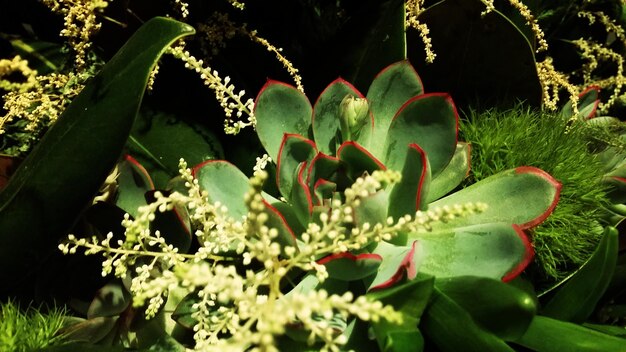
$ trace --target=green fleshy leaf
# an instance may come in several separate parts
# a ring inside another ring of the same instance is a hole
[[[31,285],[35,281],[24,275],[45,257],[44,253],[55,250],[59,238],[65,235],[83,209],[91,200],[115,164],[127,139],[152,69],[161,55],[170,44],[180,38],[193,33],[193,28],[186,24],[163,18],[153,18],[142,26],[119,51],[87,85],[68,107],[24,161],[0,196],[0,264],[20,269],[3,271],[1,278],[16,284],[22,280]]]
[[[338,143],[337,139],[340,129],[340,119],[341,109],[340,105],[343,99],[348,95],[358,98],[364,98],[364,96],[350,83],[340,78],[338,78],[329,85],[320,95],[313,108],[313,117],[312,124],[315,143],[321,152],[330,155],[335,155]],[[371,122],[363,127],[368,129],[362,132],[365,134],[371,133]]]
[[[456,188],[467,176],[470,170],[470,144],[463,142],[458,142],[453,156],[449,163],[436,177],[431,180],[429,190],[426,194],[426,202],[430,203],[440,198]]]
[[[131,300],[131,294],[127,291],[122,282],[121,279],[115,279],[100,289],[91,303],[88,310],[87,315],[88,319],[91,319],[99,317],[111,317],[118,316],[130,306]]]
[[[439,229],[439,223],[434,225],[432,232],[409,233],[409,240],[418,240],[423,252],[424,259],[420,270],[425,273],[443,278],[467,275],[509,280],[519,274],[528,264],[532,258],[533,252],[532,247],[523,231],[516,225],[505,223],[498,223],[482,224],[464,227]]]
[[[371,324],[379,346],[382,351],[420,351],[423,344],[423,338],[418,328],[419,321],[432,293],[434,281],[433,277],[422,275],[418,275],[418,277],[403,284],[386,289],[373,291],[368,293],[366,297],[380,301],[385,305],[392,305],[394,309],[402,314],[403,320],[401,324],[391,323],[383,319],[376,322],[371,322]]]
[[[348,183],[345,174],[344,166],[341,160],[333,156],[330,156],[322,153],[318,153],[309,165],[307,177],[307,180],[302,180],[306,182],[309,189],[315,192],[316,187],[320,187],[320,183],[331,182],[336,185],[337,183],[346,184]],[[313,199],[314,205],[320,205],[323,198]],[[332,187],[332,185],[321,186],[325,188]]]
[[[385,166],[364,148],[356,142],[349,141],[342,144],[338,150],[337,155],[339,159],[345,162],[347,175],[352,180],[362,177],[365,173],[370,174],[377,170],[384,170]]]
[[[179,324],[184,327],[188,329],[192,329],[199,322],[192,315],[198,312],[198,308],[193,306],[201,300],[196,293],[192,292],[185,296],[179,304],[171,315],[171,319],[175,320]]]
[[[342,252],[329,255],[318,260],[317,263],[325,266],[330,278],[346,281],[353,281],[365,278],[375,273],[378,269],[383,258],[379,255],[370,253],[356,254],[356,255],[349,252]]]
[[[419,210],[424,210],[426,205],[425,200],[428,193],[430,180],[430,169],[426,153],[417,144],[413,144],[408,146],[408,151],[406,155],[406,160],[402,169],[402,177],[399,183],[395,184],[392,189],[389,198],[389,205],[388,214],[396,220],[408,214],[412,216]]]
[[[361,227],[367,222],[371,227],[378,223],[385,223],[387,218],[387,205],[389,196],[387,192],[383,190],[384,191],[379,191],[372,195],[360,199],[359,205],[353,208],[353,212],[354,222],[356,226]]]
[[[379,73],[372,82],[367,93],[367,98],[370,104],[370,110],[374,117],[374,128],[371,142],[368,149],[375,157],[382,159],[385,140],[389,127],[396,113],[408,99],[423,93],[423,87],[420,78],[414,69],[408,61],[400,61],[389,66]]]
[[[282,142],[278,153],[277,166],[277,185],[283,197],[289,199],[294,185],[294,177],[295,171],[300,163],[305,161],[309,161],[316,155],[317,151],[315,144],[310,140],[296,134],[284,134]]]
[[[154,186],[150,177],[145,168],[129,155],[126,155],[124,159],[118,165],[119,176],[117,178],[118,189],[115,201],[115,205],[122,209],[135,218],[138,216],[138,208],[147,204],[145,196],[146,192],[154,190]]]
[[[294,175],[296,182],[292,188],[292,192],[289,198],[293,205],[293,209],[297,219],[300,221],[302,227],[306,227],[310,220],[313,212],[313,206],[314,206],[311,192],[309,187],[306,182],[306,178],[307,162],[302,162],[298,167]]]
[[[208,198],[211,203],[218,201],[228,209],[228,215],[238,221],[242,220],[248,213],[248,209],[243,198],[249,190],[249,181],[246,175],[233,165],[226,161],[220,160],[209,160],[193,168],[193,175],[198,180],[200,188],[208,192]]]
[[[367,290],[371,291],[389,288],[405,280],[412,280],[417,274],[418,269],[423,259],[423,252],[420,245],[415,241],[409,246],[397,246],[384,242],[380,242],[373,252],[382,257],[382,263],[372,282]]]
[[[619,244],[617,229],[608,226],[604,231],[604,235],[594,253],[590,258],[556,293],[548,303],[542,308],[542,315],[564,321],[576,323],[582,323],[590,316],[610,283],[617,261],[618,248]]]
[[[517,340],[516,343],[535,351],[541,352],[564,351],[588,352],[607,351],[622,351],[626,345],[626,339],[612,336],[578,325],[542,316],[536,316],[532,322],[524,336]]]
[[[440,351],[447,352],[467,351],[476,352],[483,352],[487,351],[498,352],[513,352],[514,350],[498,337],[485,330],[475,323],[470,314],[452,299],[444,293],[435,287],[428,307],[423,314],[420,326],[420,330],[435,344]]]
[[[257,120],[256,129],[260,140],[272,160],[277,160],[279,149],[285,133],[302,135],[304,138],[312,139],[309,131],[311,123],[312,113],[312,108],[308,98],[294,87],[280,82],[269,80],[261,90],[256,99],[254,111]]]
[[[296,237],[294,233],[290,227],[287,221],[280,212],[269,203],[264,200],[263,202],[265,206],[264,213],[268,215],[267,220],[265,224],[268,228],[272,229],[276,229],[278,232],[278,236],[274,240],[281,245],[283,249],[288,246],[295,248],[297,251],[298,247],[296,241]]]
[[[407,101],[400,109],[390,125],[385,141],[384,150],[382,159],[387,168],[393,170],[401,170],[406,157],[407,145],[416,144],[425,151],[428,156],[432,174],[434,178],[448,165],[456,150],[458,126],[458,116],[455,105],[449,95],[440,93],[430,93],[414,97]]]
[[[305,232],[305,228],[302,223],[298,220],[293,206],[287,203],[278,201],[268,203],[279,212],[282,216],[289,228],[291,228],[294,234],[298,237]]]
[[[507,341],[512,341],[521,337],[527,329],[535,315],[537,308],[537,303],[532,295],[511,285],[494,279],[466,276],[462,276],[446,279],[436,280],[436,287],[456,303],[468,312],[476,323],[500,338]]]
[[[452,206],[460,204],[481,202],[487,204],[488,208],[484,212],[464,217],[447,224],[443,223],[436,226],[440,228],[445,228],[469,225],[503,222],[516,224],[525,229],[536,226],[551,214],[559,199],[561,184],[548,174],[540,169],[532,167],[519,167],[515,169],[506,170],[482,180],[468,187],[430,204],[431,208],[435,207]]]
[[[188,165],[196,165],[211,159],[224,159],[224,152],[218,138],[206,125],[185,120],[180,117],[160,112],[153,112],[142,109],[133,127],[130,138],[127,144],[127,150],[147,169],[154,181],[156,188],[163,189],[171,178],[178,175],[178,165],[181,158],[185,159]]]

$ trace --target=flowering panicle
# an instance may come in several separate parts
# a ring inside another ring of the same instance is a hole
[[[418,16],[423,12],[423,0],[408,0],[406,3],[406,26],[412,28],[416,29],[419,33],[421,38],[424,45],[424,49],[426,57],[426,63],[431,63],[435,61],[436,55],[432,48],[432,44],[431,39],[429,36],[430,31],[426,24],[422,23],[418,20]]]
[[[198,73],[206,85],[215,92],[216,99],[224,110],[226,117],[224,125],[226,134],[236,134],[243,128],[249,126],[255,126],[256,120],[253,113],[254,107],[254,101],[251,99],[244,100],[245,91],[241,90],[236,94],[234,85],[230,83],[230,77],[226,76],[223,81],[218,72],[205,65],[204,60],[199,60],[192,55],[181,46],[177,46],[168,49],[168,53],[181,60],[185,63],[185,67]],[[248,116],[247,122],[239,120],[233,121],[233,113],[237,118],[241,118],[244,114]]]
[[[317,263],[318,259],[331,254],[362,249],[371,243],[390,239],[400,231],[428,231],[433,222],[450,220],[481,210],[484,206],[480,204],[438,209],[406,216],[396,220],[389,218],[385,224],[356,224],[353,217],[354,209],[363,199],[379,192],[384,186],[399,181],[400,173],[392,171],[377,171],[359,179],[344,192],[345,201],[333,200],[329,211],[321,214],[319,224],[311,223],[301,237],[296,247],[279,243],[277,229],[267,226],[268,218],[261,188],[268,174],[261,170],[255,172],[244,200],[249,212],[243,219],[232,219],[222,205],[209,203],[207,191],[202,191],[185,162],[181,160],[180,173],[188,191],[186,195],[175,193],[166,196],[156,191],[154,202],[140,208],[136,220],[126,216],[123,222],[126,238],[112,245],[113,234],[108,234],[104,240],[70,237],[58,247],[65,253],[75,253],[78,248],[84,248],[86,254],[100,254],[104,256],[102,275],[113,273],[120,278],[130,274],[134,306],[146,306],[147,317],[153,317],[166,301],[168,292],[176,288],[195,295],[192,317],[196,322],[194,326],[196,349],[206,351],[236,349],[275,351],[276,338],[295,326],[309,332],[309,343],[321,342],[325,351],[337,351],[347,340],[342,328],[350,316],[373,321],[385,319],[392,323],[400,323],[401,315],[390,307],[362,296],[354,297],[352,293],[330,294],[323,290],[305,291],[298,289],[285,290],[286,275],[296,268],[314,273],[312,278],[322,282],[327,278],[325,267]],[[183,205],[187,207],[200,247],[195,254],[183,254],[166,242],[160,232],[149,229],[156,212],[164,212]]]
[[[237,25],[230,20],[227,14],[219,13],[215,13],[211,21],[198,26],[198,31],[204,34],[204,38],[210,45],[210,51],[205,47],[208,56],[213,56],[222,48],[226,46],[225,41],[231,39],[236,35],[247,37],[252,41],[260,44],[275,55],[277,59],[285,68],[293,79],[298,89],[304,93],[304,88],[302,84],[302,78],[299,74],[299,70],[293,65],[293,63],[282,54],[282,48],[278,48],[272,44],[266,39],[258,35],[257,30],[248,30],[247,24]]]
[[[80,73],[88,67],[88,54],[93,44],[91,40],[94,34],[98,32],[101,26],[97,19],[97,14],[107,7],[108,3],[106,0],[43,0],[41,1],[54,12],[58,13],[64,16],[64,27],[60,33],[61,37],[66,37],[74,55],[74,62],[76,70]]]

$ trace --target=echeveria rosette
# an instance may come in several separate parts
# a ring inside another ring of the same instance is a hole
[[[393,241],[398,253],[382,255],[382,261],[411,247],[412,259],[422,261],[426,264],[421,270],[439,277],[462,275],[472,275],[509,279],[520,273],[533,257],[532,247],[524,231],[546,218],[559,200],[560,184],[543,171],[529,166],[507,171],[440,200],[435,201],[457,187],[469,171],[469,145],[458,141],[458,115],[451,97],[444,93],[424,93],[420,78],[407,60],[386,67],[372,82],[366,97],[341,77],[330,84],[312,106],[304,94],[288,84],[271,80],[263,87],[256,100],[255,109],[259,139],[277,165],[277,186],[286,203],[280,205],[288,226],[301,228],[316,220],[318,214],[328,210],[328,201],[337,196],[363,174],[386,169],[402,172],[402,181],[364,200],[355,210],[355,226],[384,222],[389,215],[395,219],[433,206],[448,206],[470,202],[484,202],[491,206],[483,215],[473,216],[458,224],[437,226],[432,232],[404,234]],[[350,140],[344,140],[346,124],[342,123],[345,98],[367,99],[369,110]],[[396,269],[402,271],[411,279],[413,270]],[[338,253],[335,258],[345,261],[347,257]],[[358,255],[349,260],[359,261]]]

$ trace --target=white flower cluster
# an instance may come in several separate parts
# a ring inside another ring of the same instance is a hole
[[[330,295],[324,290],[305,291],[289,289],[295,285],[286,277],[297,268],[314,273],[318,281],[323,282],[328,276],[324,266],[317,263],[318,259],[329,254],[362,249],[375,241],[389,240],[401,231],[426,231],[434,221],[446,221],[481,210],[484,205],[468,205],[416,213],[396,220],[389,218],[386,224],[355,224],[353,213],[363,199],[378,194],[386,185],[399,181],[400,174],[393,171],[378,171],[357,180],[345,193],[345,201],[334,200],[326,212],[321,212],[319,224],[311,223],[295,245],[281,245],[278,239],[278,230],[267,226],[268,214],[261,190],[268,173],[257,171],[250,181],[250,189],[244,199],[249,211],[244,219],[231,219],[222,205],[209,203],[207,191],[202,191],[185,162],[181,160],[180,173],[189,194],[173,193],[167,196],[156,191],[154,202],[140,208],[136,220],[126,216],[123,222],[126,238],[112,245],[113,233],[100,242],[97,238],[81,239],[71,235],[58,247],[66,254],[75,253],[79,247],[85,248],[85,254],[100,254],[104,256],[102,275],[114,274],[119,277],[130,275],[133,306],[144,306],[148,317],[154,317],[165,303],[169,292],[176,288],[196,295],[191,317],[197,322],[193,329],[197,350],[243,350],[276,351],[276,338],[295,328],[308,333],[308,343],[323,343],[323,350],[337,351],[348,339],[333,321],[337,319],[345,323],[351,316],[367,321],[387,320],[392,323],[401,321],[401,314],[389,307],[361,296],[355,298],[350,291],[340,295]],[[195,253],[185,254],[166,242],[159,232],[149,230],[156,213],[171,210],[178,206],[186,206],[200,246]]]

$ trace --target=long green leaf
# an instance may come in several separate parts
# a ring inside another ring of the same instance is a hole
[[[541,316],[536,316],[525,334],[516,343],[538,352],[567,351],[585,352],[612,351],[624,351],[626,348],[626,339],[612,336],[574,324],[553,319]]]
[[[431,302],[421,318],[420,330],[427,336],[437,345],[438,349],[444,352],[448,351],[453,352],[462,351],[466,352],[513,351],[506,343],[494,335],[484,330],[475,323],[470,314],[455,302],[448,296],[435,287],[433,291]]]
[[[142,26],[104,67],[101,72],[90,81],[22,164],[0,196],[0,267],[4,268],[0,277],[1,282],[14,284],[2,287],[12,287],[21,277],[27,284],[29,279],[23,275],[32,269],[47,253],[55,250],[57,240],[67,232],[80,213],[97,191],[117,160],[125,143],[141,102],[150,72],[166,48],[177,39],[193,33],[194,29],[183,23],[164,18],[154,18]]]
[[[463,276],[446,279],[436,280],[436,286],[464,309],[469,312],[475,322],[502,339],[509,341],[519,338],[523,335],[534,317],[537,309],[536,303],[532,295],[499,280],[479,277]]]
[[[606,227],[603,238],[592,256],[565,284],[543,308],[542,314],[556,319],[578,323],[582,323],[589,317],[611,281],[617,260],[618,248],[618,231],[612,227]]]

